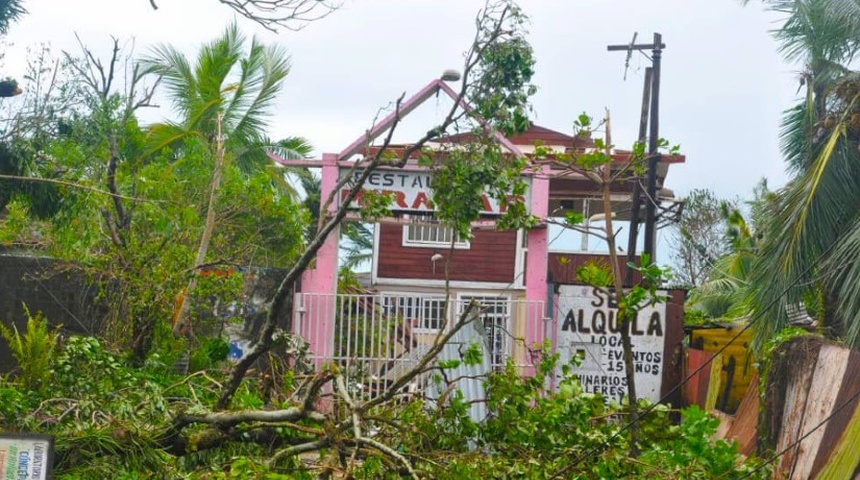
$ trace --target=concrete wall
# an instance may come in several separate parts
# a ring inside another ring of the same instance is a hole
[[[98,289],[87,280],[86,275],[74,266],[46,258],[22,256],[0,255],[0,321],[8,326],[13,324],[21,331],[26,328],[27,317],[23,305],[27,306],[31,313],[42,312],[46,317],[51,325],[62,325],[67,332],[78,334],[93,334],[98,331],[105,311],[97,302]],[[5,339],[0,341],[0,370],[7,370],[14,365]]]
[[[0,255],[0,321],[7,325],[14,325],[21,331],[26,328],[27,317],[22,305],[26,304],[32,314],[42,311],[51,325],[62,325],[65,332],[71,334],[98,335],[106,312],[106,306],[98,301],[99,286],[89,280],[84,273],[73,265],[42,257]],[[229,305],[211,305],[213,315],[219,318],[242,317],[245,323],[232,325],[225,331],[238,346],[247,348],[256,336],[266,317],[270,300],[285,274],[284,270],[249,267],[240,267],[235,269],[245,277],[245,287],[243,297]],[[0,371],[7,371],[16,366],[6,342],[0,338]],[[288,328],[286,315],[279,323],[282,328]]]

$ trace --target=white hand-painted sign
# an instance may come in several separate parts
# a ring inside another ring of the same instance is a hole
[[[392,196],[392,203],[389,209],[394,212],[433,212],[434,208],[432,200],[431,175],[428,171],[400,170],[395,171],[387,170],[381,170],[371,173],[365,182],[364,188],[350,205],[350,208],[361,208],[363,191],[374,191]],[[491,215],[499,215],[505,213],[506,207],[490,195],[484,194],[482,214]],[[339,201],[341,205],[351,185],[347,184],[340,192]],[[352,176],[357,177],[362,173],[357,170]],[[343,176],[347,171],[342,171]],[[524,201],[528,201],[527,196]]]
[[[568,362],[574,357],[581,359],[581,364],[571,370],[579,377],[585,392],[602,394],[608,399],[620,400],[627,396],[627,389],[620,330],[620,323],[617,318],[617,308],[611,304],[607,294],[593,287],[577,285],[565,285],[560,287],[558,304],[557,331],[557,345],[561,362]],[[629,325],[633,352],[637,396],[655,402],[660,400],[663,374],[666,324],[666,304],[662,303],[651,307],[643,308]]]

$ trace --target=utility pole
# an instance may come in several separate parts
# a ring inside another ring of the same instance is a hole
[[[643,93],[643,102],[642,117],[640,121],[640,141],[644,141],[644,133],[646,129],[646,116],[648,120],[648,164],[646,180],[645,199],[646,213],[644,234],[645,236],[643,252],[648,254],[651,260],[654,261],[656,235],[657,183],[657,169],[660,159],[660,155],[658,151],[659,129],[659,109],[660,71],[662,51],[666,46],[662,42],[662,34],[654,33],[653,42],[649,44],[637,44],[632,42],[625,45],[611,45],[607,47],[608,51],[626,51],[628,55],[628,60],[633,51],[640,51],[651,50],[651,58],[652,66],[646,70],[645,87]],[[631,208],[631,223],[628,244],[628,259],[635,260],[635,247],[638,235],[638,228],[640,203],[640,191],[639,182],[635,182]],[[632,284],[632,278],[627,278],[625,283]],[[650,108],[645,109],[650,99]]]
[[[627,250],[627,264],[635,264],[639,222],[641,206],[641,188],[638,176],[633,178],[633,183],[631,195],[630,220]],[[647,138],[652,72],[651,67],[647,67],[645,71],[642,100],[638,141],[644,144]],[[630,288],[633,284],[633,269],[627,268],[624,281],[624,288]]]
[[[636,34],[628,45],[607,46],[609,51],[627,51],[626,68],[634,51],[652,50],[652,67],[646,70],[643,92],[642,110],[640,120],[639,141],[643,141],[646,130],[650,123],[649,142],[648,171],[646,193],[645,252],[649,253],[653,260],[654,246],[654,238],[656,186],[656,171],[658,163],[657,153],[658,123],[657,118],[659,97],[660,55],[663,47],[660,34],[655,33],[653,44],[636,44]],[[630,438],[629,457],[636,458],[639,454],[639,414],[638,410],[632,340],[629,328],[632,318],[629,312],[619,309],[620,334],[623,351],[625,378],[627,383],[628,409],[630,420]],[[635,260],[635,250],[638,232],[640,201],[640,192],[639,181],[637,177],[633,190],[630,221],[631,229],[628,242],[628,261]],[[632,286],[632,275],[633,269],[628,267],[623,284],[616,280],[616,288],[623,290]],[[625,295],[622,290],[615,295]]]

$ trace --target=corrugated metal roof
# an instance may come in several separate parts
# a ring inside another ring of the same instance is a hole
[[[462,393],[465,401],[470,402],[470,418],[476,422],[482,422],[488,415],[486,404],[482,401],[487,397],[484,387],[484,379],[492,371],[490,350],[487,344],[481,320],[477,319],[460,329],[444,347],[436,362],[442,361],[459,360],[460,364],[455,368],[447,369],[440,383],[431,379],[426,392],[428,397],[435,400],[442,395],[450,395],[457,389]],[[482,351],[481,363],[468,365],[463,361],[465,352],[473,343],[478,344]]]

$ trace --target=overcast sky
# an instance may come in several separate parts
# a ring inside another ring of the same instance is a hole
[[[628,43],[636,31],[641,41],[649,41],[654,31],[662,33],[665,44],[661,98],[661,136],[681,145],[688,164],[674,167],[666,185],[680,195],[696,187],[710,187],[723,197],[749,196],[753,185],[763,176],[775,187],[784,184],[785,177],[778,149],[778,128],[781,111],[794,103],[797,89],[796,68],[782,63],[768,31],[778,26],[777,19],[754,4],[744,8],[735,0],[521,0],[521,5],[531,18],[529,39],[535,50],[538,93],[534,98],[536,123],[568,133],[573,119],[582,111],[598,116],[608,107],[613,115],[615,144],[625,147],[635,140],[644,67],[649,63],[643,56],[634,56],[625,82],[623,53],[607,53],[606,44]],[[413,93],[448,68],[458,68],[473,35],[474,17],[483,0],[347,0],[342,10],[297,32],[269,33],[241,18],[241,29],[285,46],[291,54],[293,68],[272,121],[271,137],[298,135],[308,138],[319,152],[337,152],[365,131],[379,109],[404,92]],[[158,0],[159,10],[153,12],[148,0],[25,0],[30,13],[9,32],[3,76],[21,76],[28,45],[49,41],[55,50],[75,48],[75,31],[88,44],[106,51],[111,35],[124,39],[134,38],[140,54],[156,43],[169,41],[193,55],[198,45],[217,36],[235,15],[215,0]],[[417,117],[428,122],[405,129],[402,135],[422,133],[445,108],[431,101]],[[154,120],[170,112],[149,113]]]

